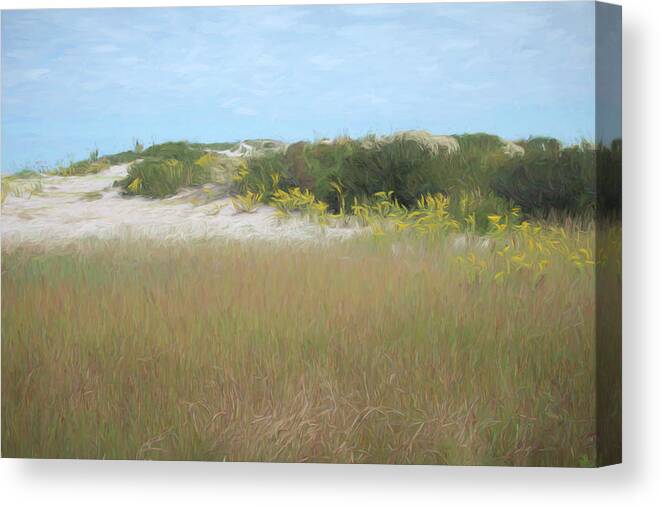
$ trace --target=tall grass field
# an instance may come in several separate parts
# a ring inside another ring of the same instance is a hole
[[[419,239],[385,235],[311,246],[215,241],[187,242],[171,247],[145,241],[88,242],[66,247],[19,247],[2,252],[2,452],[5,457],[74,458],[559,466],[593,466],[597,464],[596,317],[595,270],[572,259],[573,251],[596,252],[594,225],[567,222],[555,232],[564,246],[549,254],[552,261],[542,277],[530,270],[513,271],[504,277],[501,250],[522,240],[509,232],[492,249],[472,248],[457,253],[446,237]],[[618,244],[604,242],[603,257]]]

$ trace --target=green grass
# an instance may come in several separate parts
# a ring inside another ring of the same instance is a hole
[[[17,175],[2,176],[1,181],[1,197],[0,202],[4,204],[8,197],[12,196],[22,198],[30,198],[34,195],[40,195],[43,191],[43,185],[39,174],[32,176],[23,174],[16,176]]]
[[[360,139],[340,138],[335,140],[311,143],[301,142],[290,145],[286,151],[276,151],[248,159],[248,170],[236,187],[239,192],[251,191],[262,193],[267,201],[277,189],[287,190],[296,187],[311,191],[317,199],[329,205],[330,210],[339,212],[342,197],[346,202],[365,201],[377,192],[392,191],[399,204],[411,208],[420,196],[429,193],[443,193],[458,201],[469,195],[485,199],[474,206],[483,225],[487,216],[501,208],[517,204],[529,216],[545,217],[552,213],[562,213],[577,216],[594,211],[597,206],[612,213],[620,208],[621,168],[621,143],[593,148],[586,143],[564,147],[554,138],[532,138],[517,143],[526,152],[522,154],[507,154],[507,144],[496,136],[485,134],[466,134],[442,139],[424,132],[408,132],[383,138],[369,136]],[[601,182],[602,202],[597,203],[597,182]],[[459,149],[448,149],[447,140],[452,140]],[[272,182],[275,175],[278,180],[277,188]],[[342,188],[342,195],[336,190]]]
[[[618,214],[621,207],[621,141],[595,147],[584,141],[577,145],[564,146],[554,138],[538,137],[508,143],[497,136],[483,133],[438,137],[423,131],[409,131],[382,137],[371,135],[356,139],[345,137],[314,142],[299,142],[287,145],[266,138],[244,141],[256,149],[255,155],[245,158],[245,167],[241,160],[215,155],[213,163],[203,171],[195,171],[195,163],[211,150],[234,149],[239,143],[191,143],[184,141],[157,144],[143,150],[138,142],[135,149],[115,154],[74,163],[58,171],[61,175],[81,175],[95,173],[113,164],[137,162],[133,164],[128,177],[118,183],[126,193],[158,197],[173,195],[184,187],[212,182],[219,183],[234,194],[259,193],[267,203],[278,190],[300,189],[309,191],[332,212],[339,212],[343,204],[368,200],[377,192],[392,192],[398,202],[410,209],[421,195],[441,193],[458,202],[469,196],[480,227],[485,229],[488,215],[509,207],[518,206],[529,216],[545,218],[553,214],[579,216],[599,210],[602,216]],[[171,161],[177,161],[175,170]]]
[[[97,160],[87,160],[74,162],[65,167],[57,169],[51,173],[60,176],[81,176],[95,174],[109,168],[111,164],[110,160],[107,158],[101,158]]]
[[[595,417],[595,269],[576,266],[569,256],[580,248],[595,249],[593,226],[567,223],[561,231],[568,253],[554,253],[543,277],[525,269],[494,280],[505,261],[497,252],[514,237],[507,230],[492,250],[454,251],[450,236],[407,237],[388,235],[332,244],[288,245],[210,241],[164,245],[146,242],[83,243],[70,247],[20,247],[2,251],[2,454],[7,457],[352,462],[578,466],[596,464]]]
[[[175,194],[182,187],[205,183],[210,180],[210,173],[208,169],[192,163],[179,161],[174,159],[164,160],[146,158],[142,161],[134,164],[128,169],[128,176],[120,182],[126,193],[136,195],[140,194],[155,197],[164,197]]]
[[[36,170],[30,169],[24,169],[19,171],[2,177],[14,179],[22,179],[37,178],[42,176],[42,172]]]
[[[136,160],[140,157],[140,154],[132,150],[126,151],[104,157],[109,161],[111,165],[115,165],[124,164],[132,162]]]
[[[141,158],[153,158],[165,160],[176,160],[181,162],[192,163],[205,154],[204,149],[196,147],[183,140],[178,142],[169,142],[153,145],[143,150],[140,154]]]
[[[190,143],[190,147],[198,149],[225,150],[230,150],[234,148],[238,145],[238,142],[214,142],[212,143]]]
[[[117,183],[123,190],[125,194],[162,198],[176,194],[181,188],[209,183],[214,183],[229,190],[231,182],[241,163],[238,159],[225,157],[205,151],[201,146],[184,142],[175,142],[151,146],[140,153],[140,160],[131,165],[128,170],[128,175]]]

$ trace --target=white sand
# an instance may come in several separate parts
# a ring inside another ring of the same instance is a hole
[[[254,148],[246,143],[240,142],[238,146],[235,150],[227,149],[229,150],[208,150],[231,158],[242,157],[253,154]]]
[[[236,214],[229,197],[203,205],[192,204],[186,196],[191,194],[190,189],[168,199],[151,199],[140,197],[122,197],[111,184],[126,175],[128,165],[119,165],[95,175],[66,177],[48,176],[40,178],[43,190],[39,195],[8,196],[2,206],[1,233],[3,245],[51,243],[67,243],[86,238],[110,239],[124,237],[144,237],[166,241],[220,237],[239,239],[260,239],[284,241],[330,240],[346,238],[358,233],[356,228],[322,228],[301,218],[292,218],[282,221],[277,220],[274,208],[262,206],[254,213]],[[100,192],[100,196],[85,196],[91,192]],[[219,205],[224,207],[215,215]]]

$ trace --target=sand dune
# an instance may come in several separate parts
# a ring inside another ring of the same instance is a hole
[[[262,206],[253,213],[236,214],[229,198],[219,199],[206,204],[198,204],[191,198],[193,191],[185,190],[176,196],[164,199],[152,199],[141,197],[124,197],[111,184],[126,175],[128,165],[117,165],[95,175],[66,177],[58,176],[45,176],[31,182],[41,181],[42,191],[35,193],[9,194],[2,206],[1,230],[3,245],[51,243],[65,243],[87,238],[110,239],[124,237],[143,237],[162,240],[183,240],[219,237],[238,239],[260,239],[284,241],[298,241],[345,238],[357,233],[356,229],[342,228],[323,228],[297,217],[282,221],[277,219],[274,208]]]

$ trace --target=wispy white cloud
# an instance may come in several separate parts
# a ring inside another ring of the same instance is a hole
[[[26,150],[21,137],[24,132],[39,132],[45,145],[56,130],[77,128],[80,139],[106,138],[202,136],[218,139],[277,134],[294,140],[316,132],[328,135],[409,128],[448,131],[485,128],[493,124],[502,136],[515,131],[513,125],[533,125],[535,132],[571,137],[573,131],[592,125],[594,33],[590,33],[589,2],[565,4],[445,4],[167,9],[112,9],[19,11],[3,13],[3,61],[2,84],[3,120],[13,128],[3,130],[9,159]]]

